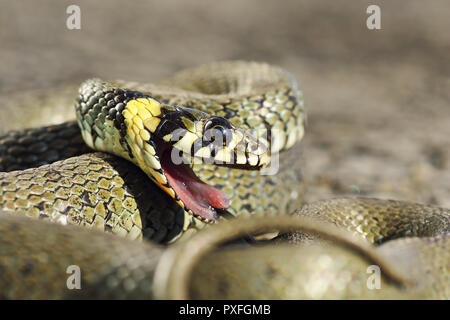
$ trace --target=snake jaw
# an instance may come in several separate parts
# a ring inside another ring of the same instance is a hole
[[[204,222],[210,222],[218,220],[230,205],[230,200],[227,194],[219,189],[205,183],[196,176],[190,165],[205,162],[220,166],[246,170],[258,170],[270,161],[270,155],[265,145],[241,129],[235,129],[226,144],[220,140],[215,140],[205,146],[211,151],[203,154],[195,151],[195,143],[202,143],[202,148],[205,148],[203,139],[195,139],[194,133],[186,130],[181,135],[181,139],[173,141],[162,138],[155,136],[156,147],[163,172],[168,182],[163,188],[169,186],[180,201],[178,203],[190,214]],[[226,157],[226,153],[221,151],[226,149],[234,151],[234,162]],[[245,157],[244,161],[239,162],[239,155]],[[221,143],[214,145],[217,141]]]
[[[169,185],[180,200],[179,204],[189,213],[195,217],[205,222],[216,221],[229,206],[230,201],[226,193],[201,181],[194,173],[189,164],[200,164],[204,163],[228,167],[235,169],[258,170],[270,162],[270,154],[267,147],[251,135],[240,129],[234,127],[224,118],[212,116],[190,110],[188,117],[187,108],[177,107],[175,112],[180,114],[176,118],[174,112],[169,113],[169,117],[162,117],[161,124],[156,131],[157,148],[161,165]],[[174,130],[175,126],[179,127]]]

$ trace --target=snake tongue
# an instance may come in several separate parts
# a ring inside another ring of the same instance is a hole
[[[191,210],[195,214],[209,220],[215,220],[218,218],[216,209],[224,209],[228,207],[230,203],[228,196],[222,191],[201,181],[194,173],[188,165],[184,164],[175,165],[170,158],[170,152],[164,152],[161,164],[168,181],[172,188],[183,202],[187,208]]]

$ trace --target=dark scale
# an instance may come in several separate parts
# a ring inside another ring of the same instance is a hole
[[[232,118],[236,116],[236,111],[231,109],[231,108],[226,107],[231,103],[226,103],[222,104],[223,109],[221,110],[224,111],[226,113],[225,118],[231,119]]]
[[[122,113],[125,108],[126,103],[131,100],[144,97],[149,97],[140,92],[116,88],[97,83],[93,84],[88,82],[87,84],[80,89],[80,95],[77,110],[79,110],[82,116],[84,116],[91,110],[96,110],[97,112],[101,112],[106,115],[106,119],[113,121],[115,126],[120,132],[123,137],[125,134],[122,124],[124,120]],[[96,80],[91,80],[95,82]]]
[[[183,108],[179,106],[175,106],[176,110],[181,113],[181,116],[186,118],[192,121],[192,122],[196,122],[197,120],[190,112],[186,112],[186,111],[182,109]],[[185,127],[184,124],[183,127]]]
[[[287,96],[289,101],[291,101],[293,104],[293,106],[297,106],[298,104],[298,102],[297,95],[289,88],[286,93]]]
[[[162,119],[155,131],[155,135],[163,137],[169,134],[173,134],[175,131],[177,132],[176,137],[172,137],[172,139],[176,138],[177,139],[172,141],[175,142],[181,140],[184,136],[188,130],[184,124],[181,119],[183,117],[195,122],[198,120],[191,114],[182,109],[182,107],[178,106],[170,106],[166,105],[167,109],[161,109],[162,114],[158,118]],[[179,127],[185,129],[181,131],[176,131]]]
[[[154,134],[158,136],[164,137],[165,136],[169,134],[171,134],[178,128],[178,124],[176,122],[166,119],[163,118],[161,122],[158,126]],[[181,138],[183,137],[178,137]]]

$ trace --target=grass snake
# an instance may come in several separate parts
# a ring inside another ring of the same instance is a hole
[[[305,204],[300,141],[304,135],[305,117],[302,94],[292,76],[282,69],[262,63],[236,61],[216,63],[182,71],[156,84],[90,79],[81,84],[75,107],[76,120],[54,125],[9,131],[0,137],[0,223],[0,285],[2,298],[314,298],[449,298],[450,283],[448,249],[449,210],[433,206],[375,199],[334,199]],[[239,236],[280,230],[286,232],[260,246],[219,246]],[[384,290],[367,290],[365,269],[369,265],[381,266]],[[79,266],[83,276],[82,290],[68,290],[66,268],[71,265]],[[40,108],[41,104],[32,99],[29,106],[22,107],[24,111]],[[315,282],[304,277],[321,269],[322,274]],[[118,237],[86,229],[105,231]]]

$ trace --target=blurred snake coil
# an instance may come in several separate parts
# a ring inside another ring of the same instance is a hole
[[[25,100],[11,101],[4,112],[19,112],[30,118],[45,115],[45,107],[68,122],[38,126],[5,132],[0,139],[0,299],[63,299],[67,298],[110,299],[186,299],[190,298],[247,299],[358,299],[446,299],[450,298],[449,209],[400,201],[357,198],[333,199],[304,204],[301,140],[305,130],[305,115],[302,94],[292,76],[280,68],[263,63],[235,61],[214,63],[182,71],[156,84],[90,79],[80,85],[74,111],[64,106],[56,106],[72,91],[60,90]],[[275,239],[225,245],[242,236],[282,231]],[[81,276],[80,289],[69,289],[70,266],[79,267]]]

